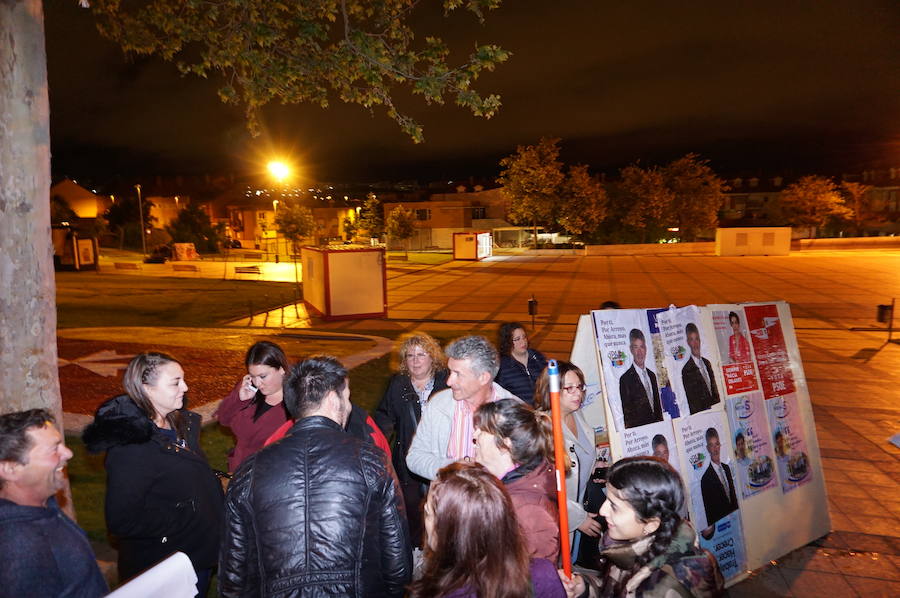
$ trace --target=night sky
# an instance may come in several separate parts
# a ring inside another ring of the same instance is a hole
[[[503,104],[499,115],[487,121],[451,104],[428,107],[421,99],[400,91],[397,102],[424,125],[426,143],[414,145],[383,112],[335,102],[328,111],[310,106],[275,106],[264,111],[265,134],[254,139],[247,133],[241,108],[222,105],[216,94],[219,81],[179,76],[175,66],[155,58],[129,58],[97,33],[89,10],[79,9],[75,0],[45,1],[54,175],[86,176],[255,172],[265,155],[276,152],[292,156],[309,180],[361,181],[414,179],[431,180],[497,176],[499,159],[543,136],[561,137],[564,161],[590,164],[593,171],[614,174],[618,168],[639,159],[645,164],[667,161],[693,150],[710,159],[715,169],[725,175],[838,173],[900,164],[900,4],[893,0],[713,2],[558,0],[508,0],[481,25],[464,11],[446,20],[422,13],[418,22],[465,52],[476,43],[497,43],[514,54],[509,61],[477,81],[479,91],[501,93]]]

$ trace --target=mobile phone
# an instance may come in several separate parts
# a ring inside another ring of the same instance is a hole
[[[256,393],[258,392],[258,388],[251,383],[248,383],[247,387],[254,393]]]

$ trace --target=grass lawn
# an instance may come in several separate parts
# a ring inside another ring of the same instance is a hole
[[[294,300],[296,286],[292,283],[188,278],[170,278],[70,272],[58,272],[56,276],[58,328],[110,326],[173,326],[205,327],[218,325],[225,321],[247,316],[251,305],[254,313]]]

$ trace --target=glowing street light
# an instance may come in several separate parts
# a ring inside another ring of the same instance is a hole
[[[291,175],[291,169],[286,163],[279,161],[270,161],[267,166],[269,172],[280,184]]]

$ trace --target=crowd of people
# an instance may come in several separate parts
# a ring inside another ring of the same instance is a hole
[[[479,598],[714,596],[722,592],[722,579],[712,555],[700,548],[693,527],[685,518],[683,481],[666,460],[653,456],[626,458],[599,470],[593,430],[582,413],[586,386],[581,369],[559,360],[560,406],[565,450],[568,529],[560,532],[547,359],[532,347],[521,323],[502,324],[496,346],[483,336],[464,336],[444,346],[420,331],[398,338],[391,379],[373,417],[352,401],[347,369],[333,356],[312,356],[292,365],[281,348],[270,342],[257,342],[246,352],[246,373],[220,405],[215,416],[236,437],[226,473],[212,470],[200,446],[200,416],[184,407],[187,388],[183,366],[168,354],[149,352],[135,356],[124,373],[124,393],[103,403],[82,436],[88,451],[106,454],[106,527],[117,550],[119,581],[126,581],[178,550],[188,555],[197,576],[197,596],[205,596],[216,571],[220,597],[305,596]],[[64,485],[63,469],[70,456],[50,412],[34,410],[0,416],[0,544],[10,560],[0,571],[0,586],[14,594],[95,598],[108,592],[84,532],[60,510],[53,495]],[[567,535],[576,572],[569,577],[561,568],[561,534]]]

